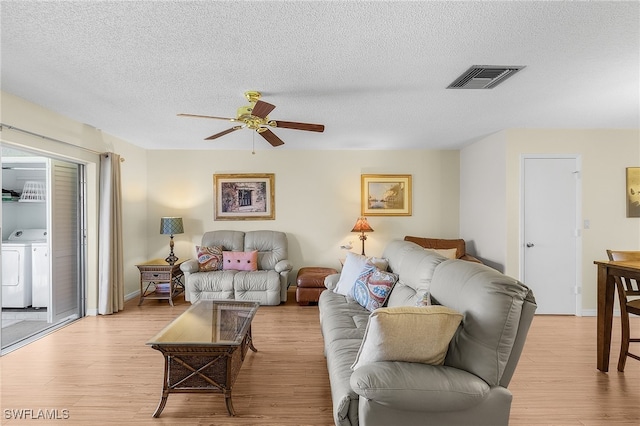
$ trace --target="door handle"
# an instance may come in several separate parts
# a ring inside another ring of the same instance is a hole
[[[534,244],[532,243],[526,243],[526,247],[529,248],[534,247]]]

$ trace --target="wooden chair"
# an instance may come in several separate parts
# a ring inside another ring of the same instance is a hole
[[[630,297],[640,297],[640,286],[637,280],[615,277],[616,285],[618,293],[620,305],[622,329],[622,335],[621,350],[618,365],[618,371],[624,371],[626,358],[630,357],[640,361],[640,356],[629,352],[629,346],[630,342],[640,342],[640,338],[630,338],[629,312],[635,315],[640,315],[640,298],[630,299]],[[615,261],[640,261],[640,251],[623,251],[607,250],[607,254],[610,260]]]

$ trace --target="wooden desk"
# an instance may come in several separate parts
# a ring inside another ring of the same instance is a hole
[[[597,369],[607,373],[609,366],[614,301],[615,297],[615,277],[626,277],[640,280],[640,262],[634,261],[594,261],[598,268],[597,275]]]

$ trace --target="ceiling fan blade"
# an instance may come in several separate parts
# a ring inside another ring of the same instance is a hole
[[[276,147],[284,144],[284,143],[281,139],[268,129],[263,130],[265,131],[259,132],[259,133],[262,137],[266,139],[273,147]]]
[[[268,114],[276,108],[275,105],[270,104],[266,102],[259,100],[258,100],[254,106],[251,113],[253,115],[262,118],[266,118]]]
[[[231,128],[213,135],[206,138],[204,139],[207,140],[212,140],[220,137],[242,128],[242,126],[235,126]]]
[[[178,116],[187,117],[202,118],[217,119],[231,121],[237,121],[237,119],[233,118],[221,117],[205,115],[189,114],[184,113],[180,113],[176,115]]]
[[[275,120],[276,127],[292,129],[308,131],[320,132],[324,132],[324,125],[318,124],[303,123],[295,122]]]

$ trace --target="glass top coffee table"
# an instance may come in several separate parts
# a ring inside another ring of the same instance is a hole
[[[204,392],[224,394],[228,415],[235,415],[231,397],[232,388],[248,349],[257,352],[252,342],[251,323],[259,306],[258,302],[210,300],[199,300],[146,343],[153,348],[161,352],[165,359],[163,390],[161,400],[152,417],[158,417],[164,409],[169,393]]]

